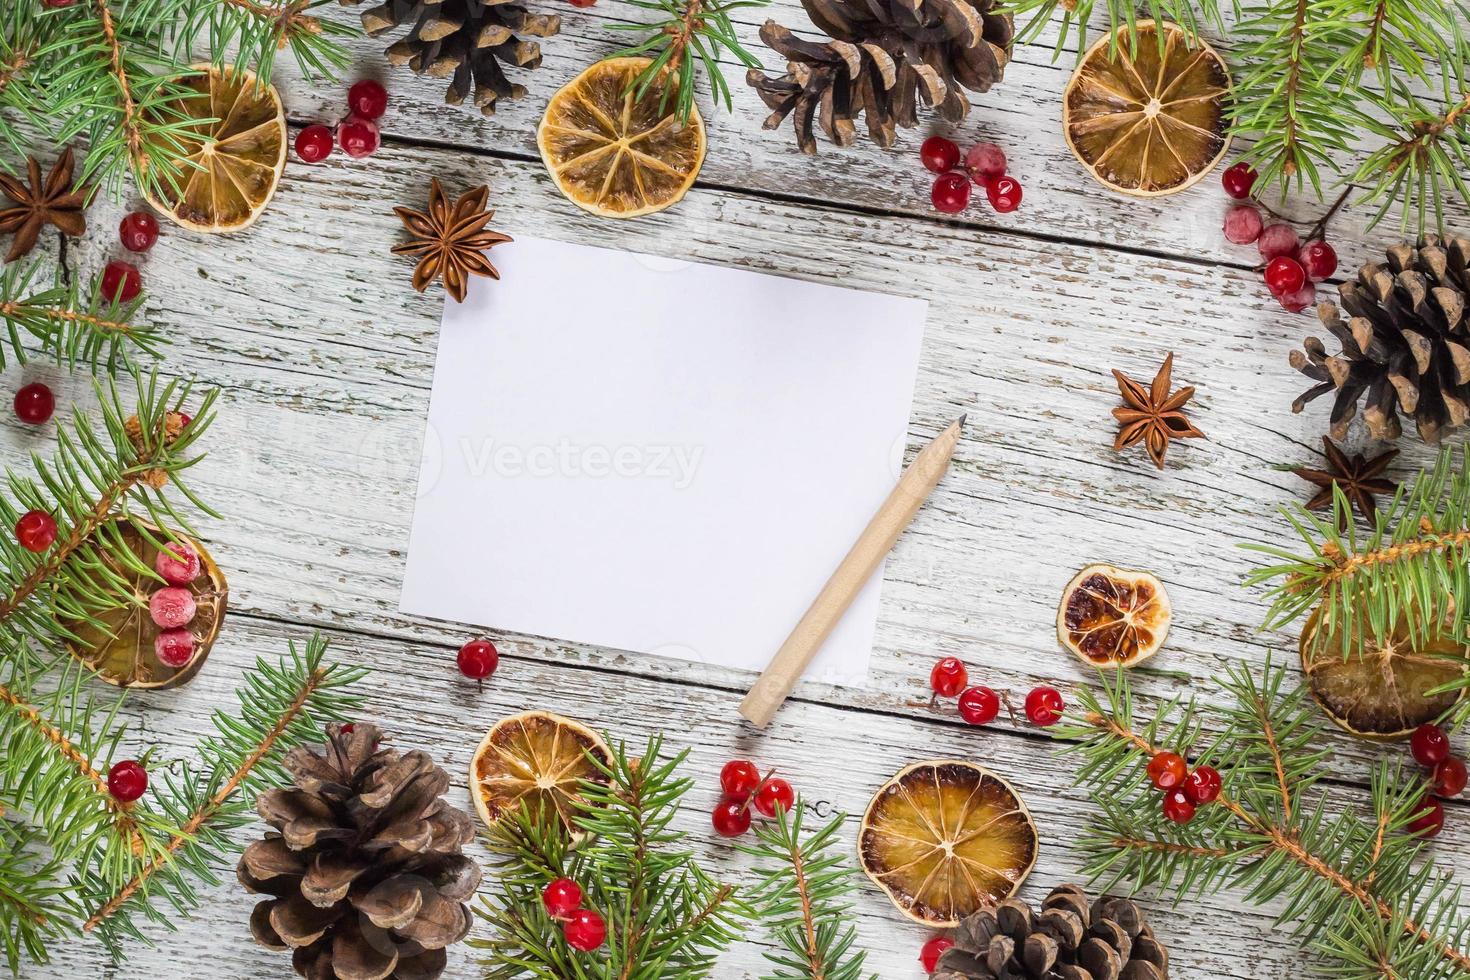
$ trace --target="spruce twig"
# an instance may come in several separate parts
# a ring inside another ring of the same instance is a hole
[[[10,264],[0,272],[0,323],[4,323],[6,344],[0,344],[0,368],[5,367],[10,356],[23,365],[28,359],[27,341],[32,341],[69,370],[85,365],[94,373],[112,374],[129,365],[135,351],[156,357],[165,341],[157,330],[136,320],[146,299],[142,295],[127,303],[116,303],[102,298],[99,279],[94,279],[84,291],[80,285],[63,283],[57,275],[47,284],[44,262]]]
[[[770,0],[626,0],[633,6],[655,12],[656,18],[652,23],[614,23],[613,29],[647,34],[644,39],[617,52],[614,57],[649,56],[652,62],[633,80],[632,89],[639,100],[657,85],[661,87],[663,108],[667,111],[670,99],[674,100],[674,113],[681,122],[688,120],[694,106],[696,65],[702,65],[716,100],[732,110],[733,99],[729,85],[717,63],[721,54],[728,54],[747,68],[758,68],[761,64],[738,40],[732,16],[735,11],[765,6]]]

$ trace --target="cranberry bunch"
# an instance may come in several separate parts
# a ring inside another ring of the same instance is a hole
[[[1427,770],[1428,782],[1414,820],[1406,828],[1411,832],[1425,838],[1437,836],[1443,828],[1446,813],[1439,798],[1452,798],[1461,794],[1467,786],[1467,767],[1463,760],[1453,755],[1447,733],[1439,725],[1423,724],[1414,731],[1410,740],[1411,753],[1416,762]]]
[[[1258,205],[1251,200],[1258,174],[1243,161],[1227,169],[1222,175],[1222,184],[1228,196],[1247,203],[1236,204],[1226,213],[1223,231],[1227,240],[1238,245],[1256,244],[1263,263],[1261,270],[1267,286],[1283,307],[1290,312],[1300,312],[1315,303],[1316,283],[1329,277],[1337,270],[1338,259],[1335,249],[1322,237],[1325,221],[1319,224],[1304,244],[1294,228],[1284,222],[1265,225]]]
[[[154,591],[149,601],[150,617],[160,629],[154,643],[156,658],[167,666],[178,669],[187,665],[195,655],[196,637],[186,628],[197,613],[196,601],[188,586],[198,577],[201,567],[199,555],[192,547],[179,542],[171,542],[159,551],[154,562],[155,571],[168,584]]]
[[[1162,807],[1164,816],[1174,823],[1187,824],[1195,817],[1197,807],[1214,802],[1222,791],[1222,780],[1217,770],[1207,765],[1201,765],[1191,771],[1183,757],[1173,752],[1165,751],[1154,754],[1147,767],[1147,774],[1153,786],[1164,793]]]
[[[965,153],[962,168],[960,148],[952,140],[936,135],[925,140],[920,149],[921,161],[925,167],[938,175],[931,190],[931,200],[936,210],[950,215],[964,210],[969,204],[972,183],[983,187],[991,206],[999,213],[1011,213],[1019,207],[1023,193],[1022,184],[1006,173],[1007,161],[1003,150],[994,143],[982,142],[973,146]]]
[[[498,666],[499,659],[497,648],[487,639],[475,639],[464,644],[458,652],[456,660],[459,671],[465,676],[480,682],[494,673]]]
[[[930,685],[936,696],[945,698],[958,697],[958,711],[967,723],[977,726],[987,724],[997,717],[1002,701],[994,690],[985,686],[968,686],[968,672],[964,663],[955,657],[947,657],[938,661],[931,670]],[[1065,708],[1065,703],[1060,693],[1054,688],[1040,685],[1028,693],[1025,702],[1025,713],[1031,723],[1040,727],[1050,727],[1060,720]]]
[[[380,133],[377,121],[386,111],[389,95],[381,83],[372,79],[362,79],[352,85],[348,92],[349,115],[336,125],[335,142],[350,157],[357,159],[372,155],[380,147]],[[324,124],[314,124],[304,128],[297,136],[295,146],[298,157],[306,163],[319,163],[332,153],[334,142],[333,130]]]
[[[778,809],[788,811],[795,805],[795,792],[790,783],[769,773],[764,778],[754,763],[746,760],[732,760],[722,768],[720,779],[722,796],[712,812],[712,824],[717,833],[726,837],[739,837],[748,831],[752,822],[752,806],[766,817],[775,817]]]
[[[110,261],[104,268],[100,283],[100,291],[102,296],[114,303],[128,303],[137,298],[142,289],[142,278],[134,262],[119,260]],[[139,210],[125,215],[119,224],[119,239],[124,248],[133,253],[147,252],[158,240],[160,228],[157,220],[150,212]]]
[[[597,911],[583,907],[583,891],[577,883],[567,878],[557,878],[546,886],[542,894],[543,905],[551,917],[562,924],[564,938],[568,946],[579,952],[591,952],[601,947],[605,942],[607,930],[605,920]]]

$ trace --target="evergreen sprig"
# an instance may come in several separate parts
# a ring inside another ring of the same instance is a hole
[[[56,273],[47,274],[46,262],[34,261],[13,263],[0,270],[0,322],[5,326],[4,343],[0,343],[0,369],[12,358],[23,365],[28,359],[30,346],[36,346],[69,370],[85,365],[93,372],[114,373],[131,363],[135,351],[157,357],[165,341],[158,330],[137,320],[146,297],[141,295],[126,303],[103,299],[99,276],[84,289],[78,282],[64,283]]]
[[[48,854],[36,831],[27,825],[0,814],[0,951],[12,973],[19,974],[22,960],[45,962],[48,945],[63,934],[65,921],[79,911],[63,877],[64,863]]]
[[[778,807],[776,819],[760,825],[756,830],[757,845],[741,848],[759,861],[756,872],[761,881],[748,898],[782,948],[765,954],[775,969],[762,980],[863,980],[866,952],[856,947],[857,936],[850,898],[856,887],[857,871],[844,856],[833,852],[847,815],[840,815],[809,834],[803,831],[803,803],[799,797],[792,813]]]
[[[1438,980],[1470,977],[1470,918],[1462,912],[1462,889],[1434,863],[1424,843],[1407,829],[1423,807],[1422,776],[1384,761],[1374,770],[1367,810],[1340,806],[1318,787],[1328,755],[1304,692],[1287,688],[1285,670],[1268,662],[1261,672],[1238,664],[1216,681],[1232,701],[1219,718],[1218,734],[1208,736],[1194,704],[1173,700],[1143,721],[1126,671],[1103,678],[1102,691],[1082,690],[1077,708],[1055,732],[1080,759],[1077,779],[1090,793],[1100,812],[1077,845],[1085,857],[1085,872],[1107,886],[1171,893],[1181,899],[1227,888],[1243,892],[1251,904],[1279,906],[1278,921],[1320,956],[1323,974],[1340,978]],[[1145,770],[1151,757],[1165,749],[1221,771],[1224,789],[1217,801],[1200,807],[1192,821],[1181,826],[1165,819]]]
[[[725,53],[748,68],[759,68],[761,62],[739,42],[732,17],[736,11],[765,6],[770,0],[626,0],[630,5],[653,12],[655,18],[650,22],[612,24],[612,29],[646,34],[643,39],[617,52],[613,57],[648,56],[652,61],[633,81],[633,92],[640,99],[656,85],[660,87],[663,108],[667,109],[672,99],[676,117],[682,122],[688,120],[694,106],[696,74],[696,65],[702,65],[708,78],[714,98],[728,109],[734,108],[731,90],[717,61]],[[666,84],[671,76],[677,84]]]
[[[1136,42],[1138,21],[1145,18],[1179,23],[1197,35],[1206,23],[1223,30],[1219,0],[1014,0],[1007,7],[1025,22],[1016,39],[1022,43],[1031,43],[1042,32],[1055,14],[1062,14],[1055,53],[1059,56],[1075,33],[1078,52],[1085,52],[1089,46],[1088,34],[1101,13],[1109,35],[1124,27],[1130,40]]]

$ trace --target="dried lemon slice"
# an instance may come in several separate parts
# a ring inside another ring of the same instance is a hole
[[[1176,24],[1143,20],[1137,24],[1136,49],[1126,26],[1096,42],[1088,51],[1063,93],[1063,127],[1069,147],[1093,176],[1108,188],[1135,196],[1161,196],[1184,190],[1210,172],[1228,151],[1227,110],[1232,82],[1222,59],[1205,41],[1192,37]],[[1164,34],[1161,55],[1159,32]]]
[[[545,812],[555,811],[570,829],[576,801],[581,796],[583,780],[608,785],[610,777],[593,762],[594,757],[604,765],[611,765],[611,753],[602,738],[579,722],[548,712],[530,711],[503,719],[488,732],[470,764],[470,784],[478,813],[488,827],[511,810],[526,803]]]
[[[286,163],[288,139],[283,107],[274,86],[260,85],[254,73],[202,64],[191,66],[199,73],[180,80],[180,84],[199,93],[199,97],[179,100],[174,106],[183,117],[215,121],[201,123],[196,133],[180,135],[187,162],[180,168],[179,189],[163,188],[161,197],[149,196],[150,203],[177,223],[191,230],[222,233],[244,229],[253,223],[272,198]]]
[[[980,908],[991,908],[1016,892],[1034,867],[1038,850],[1038,835],[1029,813],[1009,784],[992,772],[963,761],[939,760],[908,765],[876,793],[865,814],[858,839],[859,858],[865,872],[909,919],[934,927],[951,927]]]
[[[1172,616],[1171,605],[1161,580],[1148,572],[1124,570],[1107,564],[1091,564],[1079,571],[1065,588],[1057,615],[1057,633],[1059,642],[1087,663],[1100,668],[1130,667],[1154,655],[1164,644]]]
[[[696,106],[683,124],[666,108],[662,90],[655,85],[638,100],[630,89],[633,81],[650,62],[647,58],[626,57],[603,60],[591,66],[554,95],[538,128],[537,138],[542,158],[559,190],[576,205],[596,215],[629,218],[662,210],[681,200],[698,175],[707,149],[704,124]],[[678,84],[672,75],[666,84]]]

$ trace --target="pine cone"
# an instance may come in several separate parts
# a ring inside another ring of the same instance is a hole
[[[954,934],[955,945],[944,953],[931,980],[1168,980],[1168,954],[1156,939],[1137,905],[1128,899],[1106,896],[1089,905],[1084,890],[1075,885],[1062,885],[1052,891],[1043,902],[1040,914],[1034,914],[1028,905],[1014,898],[1003,902],[994,911],[982,910],[963,920]]]
[[[844,147],[854,142],[858,116],[865,114],[869,138],[884,148],[894,145],[896,126],[916,127],[920,99],[949,123],[959,123],[971,108],[964,89],[982,93],[1001,80],[1012,49],[1014,26],[1011,14],[998,12],[998,0],[801,0],[813,23],[835,40],[821,44],[803,40],[772,20],[761,29],[762,41],[788,60],[787,74],[776,79],[752,68],[746,79],[772,111],[763,126],[772,130],[791,114],[798,145],[805,154],[817,152],[812,123],[820,107],[819,125],[833,142]]]
[[[1387,250],[1387,264],[1371,263],[1361,269],[1356,279],[1339,285],[1339,303],[1349,318],[1345,323],[1337,305],[1325,301],[1317,308],[1322,323],[1340,342],[1341,352],[1329,357],[1320,339],[1308,336],[1303,351],[1292,351],[1289,363],[1317,384],[1293,402],[1294,413],[1324,393],[1337,391],[1331,415],[1331,436],[1343,440],[1361,398],[1364,402],[1363,416],[1372,438],[1384,440],[1396,439],[1402,432],[1399,416],[1412,417],[1422,440],[1435,443],[1470,418],[1470,320],[1466,308],[1470,293],[1470,239],[1427,236],[1417,249],[1405,243]]]
[[[446,947],[463,939],[472,924],[467,901],[481,882],[481,868],[461,850],[475,836],[471,818],[441,799],[451,779],[425,752],[378,748],[382,733],[374,726],[360,722],[354,726],[328,725],[329,742],[318,751],[298,746],[284,760],[295,786],[268,790],[259,796],[256,810],[276,831],[251,844],[241,857],[236,874],[247,890],[275,896],[259,903],[251,916],[251,932],[262,945],[275,950],[292,949],[295,972],[311,980],[432,980],[446,969]]]
[[[459,106],[470,94],[472,80],[474,84],[474,103],[486,117],[494,114],[498,99],[519,99],[527,93],[524,86],[510,83],[502,68],[503,63],[531,70],[541,65],[540,45],[521,37],[549,37],[559,32],[559,15],[532,15],[523,7],[499,0],[387,0],[360,14],[365,31],[375,37],[406,24],[412,25],[409,35],[386,48],[388,61],[437,78],[452,77],[444,101]],[[338,0],[343,5],[357,6],[362,0]]]

